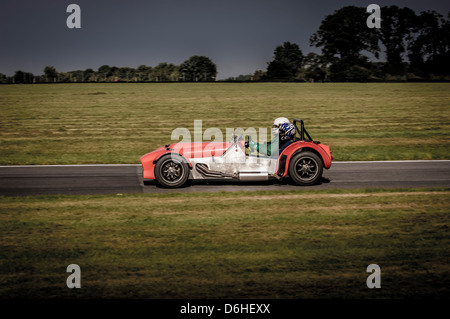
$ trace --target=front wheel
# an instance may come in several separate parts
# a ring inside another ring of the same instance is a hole
[[[155,170],[155,174],[156,180],[161,186],[168,188],[175,188],[183,186],[186,182],[189,176],[189,167],[185,160],[181,156],[175,155],[166,155],[156,162]]]
[[[319,156],[312,152],[304,151],[306,152],[301,152],[293,156],[290,161],[289,168],[289,174],[293,181],[299,185],[307,186],[316,184],[320,179],[322,175],[323,171],[323,164]]]

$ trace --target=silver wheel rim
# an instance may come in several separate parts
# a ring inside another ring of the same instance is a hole
[[[303,157],[298,160],[295,165],[295,170],[300,179],[306,181],[314,179],[317,175],[319,170],[317,162],[313,159],[309,157]]]
[[[161,174],[164,179],[168,182],[172,182],[171,183],[175,182],[181,178],[183,174],[183,169],[181,163],[177,163],[171,160],[164,162],[161,168]]]

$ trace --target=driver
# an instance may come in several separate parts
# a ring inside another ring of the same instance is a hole
[[[274,136],[270,142],[261,143],[257,143],[250,139],[246,146],[250,147],[252,150],[255,149],[260,153],[269,156],[274,155],[272,156],[277,157],[286,147],[292,143],[296,133],[295,127],[286,117],[280,117],[275,119],[272,126],[272,136]],[[279,149],[278,154],[275,154],[278,149]]]

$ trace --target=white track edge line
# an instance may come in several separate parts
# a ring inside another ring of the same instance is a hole
[[[141,166],[141,164],[69,164],[65,165],[53,164],[48,165],[0,165],[0,168],[15,167],[19,167],[17,168],[24,167],[90,167],[88,166],[97,167],[106,167],[135,166]],[[450,160],[390,160],[388,161],[333,161],[332,164],[346,164],[363,163],[361,164],[368,163],[408,163],[431,162],[450,162]]]

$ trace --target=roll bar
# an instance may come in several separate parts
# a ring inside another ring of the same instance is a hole
[[[316,144],[318,144],[321,142],[315,141],[313,140],[305,128],[303,120],[299,119],[294,119],[293,122],[297,132],[298,132],[300,136],[300,140],[304,141],[313,142]],[[297,124],[298,123],[300,123],[300,130]],[[306,139],[305,138],[305,134],[308,138],[308,140]]]

